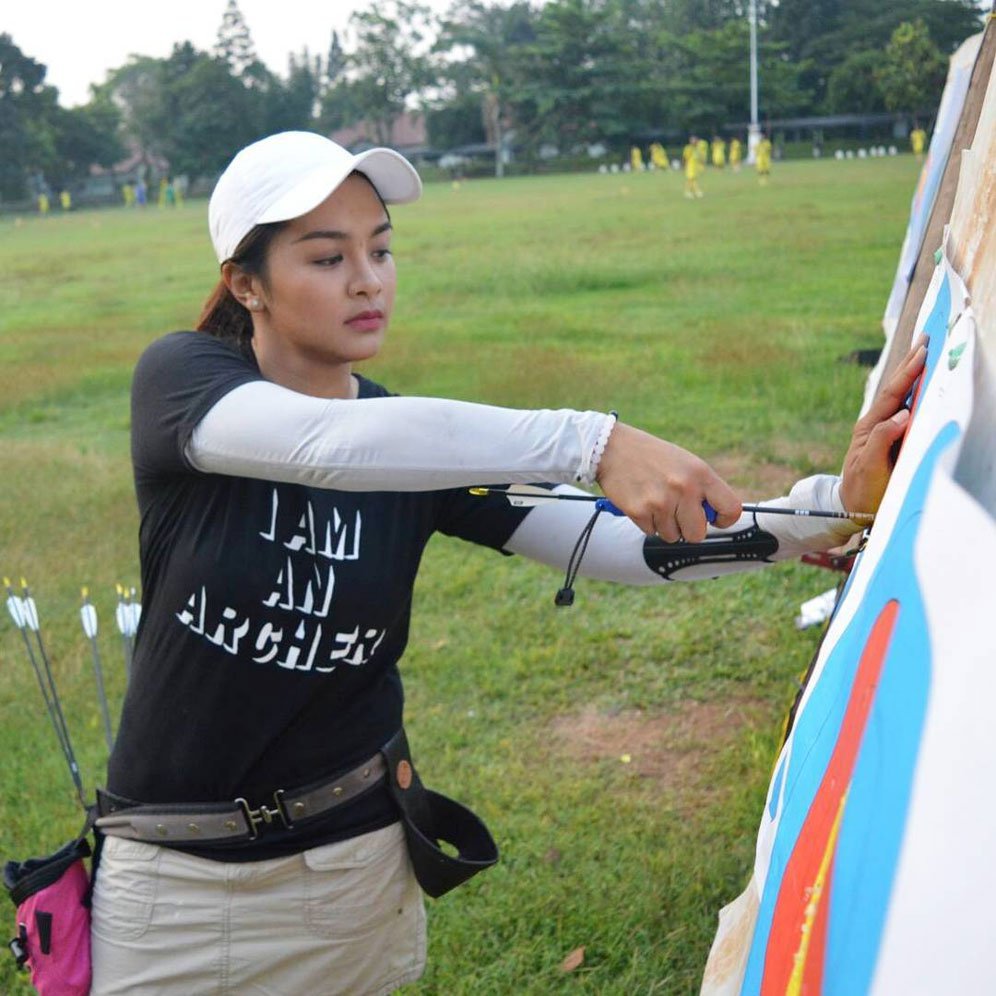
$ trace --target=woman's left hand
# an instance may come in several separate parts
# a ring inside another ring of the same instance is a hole
[[[902,363],[879,390],[869,410],[855,424],[850,445],[844,460],[840,495],[846,511],[873,513],[877,511],[893,468],[892,447],[904,435],[911,415],[904,403],[917,378],[923,371],[926,359],[926,337],[921,334]]]

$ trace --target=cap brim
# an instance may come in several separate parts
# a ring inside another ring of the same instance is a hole
[[[287,221],[304,215],[316,207],[332,194],[353,171],[361,172],[369,179],[385,203],[408,203],[419,198],[422,188],[421,181],[414,167],[401,154],[386,148],[375,148],[357,155],[337,174],[330,174],[327,166],[320,167],[298,182],[293,189],[273,203],[259,220],[259,224]]]
[[[386,203],[408,203],[418,199],[422,190],[422,185],[419,175],[405,157],[391,149],[385,148],[375,148],[359,154],[355,157],[354,168],[368,177]]]

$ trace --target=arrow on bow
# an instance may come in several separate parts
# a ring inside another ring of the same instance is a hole
[[[537,507],[549,501],[570,501],[593,502],[596,509],[620,516],[626,514],[608,499],[595,495],[568,494],[555,492],[542,487],[531,485],[511,485],[505,488],[473,487],[469,489],[471,494],[481,496],[496,494],[505,497],[511,505],[518,507]],[[842,519],[871,524],[875,517],[873,513],[819,510],[800,508],[791,508],[743,503],[742,512],[766,514]],[[714,524],[718,514],[707,500],[702,502],[708,523]]]

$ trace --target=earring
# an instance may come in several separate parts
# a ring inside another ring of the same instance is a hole
[[[249,310],[256,311],[260,309],[260,302],[258,298],[253,297],[249,300],[248,304]]]

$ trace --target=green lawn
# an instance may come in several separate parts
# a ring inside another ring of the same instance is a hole
[[[430,969],[413,992],[424,994],[686,993],[696,991],[719,907],[740,892],[750,872],[755,830],[783,717],[820,634],[792,626],[799,602],[835,584],[836,576],[796,563],[721,581],[638,590],[581,580],[573,609],[552,606],[560,578],[548,569],[439,537],[430,547],[418,585],[406,673],[409,733],[427,783],[471,805],[486,819],[503,852],[501,865],[430,907]],[[431,185],[420,203],[393,210],[401,287],[385,355],[363,371],[401,393],[451,396],[513,406],[618,409],[622,418],[703,454],[749,500],[780,494],[801,475],[839,467],[868,371],[844,360],[852,350],[881,346],[880,319],[894,273],[918,170],[912,156],[901,158],[776,164],[771,184],[763,189],[750,171],[705,175],[703,200],[685,201],[679,174],[579,175]],[[112,621],[116,582],[137,586],[136,519],[128,459],[128,389],[133,363],[148,342],[165,331],[190,327],[215,279],[203,201],[177,211],[106,211],[0,220],[0,572],[33,587],[86,783],[101,782],[105,754],[90,654],[77,617],[81,585],[88,585],[101,619],[100,643],[110,696],[118,704],[125,684],[121,643]],[[0,859],[51,851],[78,828],[71,785],[18,634],[5,614],[0,626]],[[2,960],[0,992],[28,992]],[[582,967],[565,974],[561,961],[583,945]],[[9,906],[0,931],[14,929]]]

